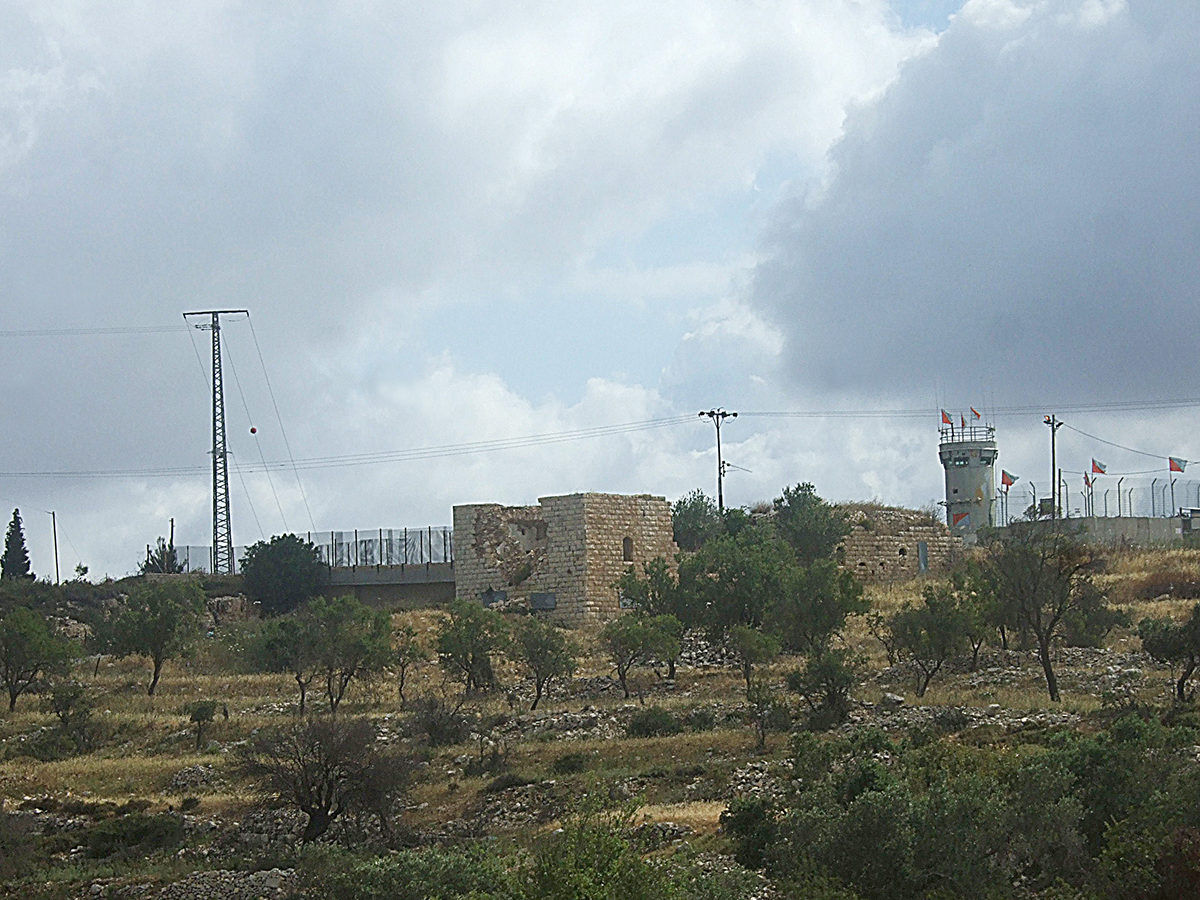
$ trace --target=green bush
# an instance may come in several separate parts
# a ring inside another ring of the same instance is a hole
[[[713,730],[716,726],[716,715],[710,710],[698,708],[688,711],[682,718],[682,724],[689,732],[701,732]]]
[[[579,752],[570,752],[557,757],[551,764],[550,768],[553,773],[561,776],[581,773],[587,769],[590,759],[587,754]]]
[[[33,849],[33,840],[25,824],[0,808],[0,880],[8,880],[22,876],[29,870],[30,856]]]
[[[454,745],[466,741],[470,734],[472,723],[468,717],[439,697],[428,695],[415,700],[408,720],[411,731],[425,738],[429,745],[433,747]]]
[[[645,860],[628,839],[630,821],[620,813],[585,812],[569,818],[562,828],[539,845],[525,875],[522,900],[665,900],[675,894],[665,869]]]
[[[778,837],[777,810],[763,798],[735,798],[720,816],[721,828],[735,839],[735,858],[739,864],[752,869],[760,869],[765,865],[768,852]]]
[[[173,814],[146,815],[142,813],[134,813],[98,822],[87,834],[86,846],[88,856],[95,859],[117,856],[128,858],[146,856],[156,851],[175,849],[185,840],[182,818]]]
[[[680,733],[683,729],[681,722],[670,712],[660,707],[647,707],[634,713],[626,729],[627,737],[640,738],[674,735]]]
[[[510,859],[490,848],[404,850],[381,857],[359,857],[335,846],[313,846],[301,857],[298,868],[305,896],[318,900],[424,900],[435,897],[441,900],[511,898],[520,897]]]

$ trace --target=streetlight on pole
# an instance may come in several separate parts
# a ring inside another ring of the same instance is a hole
[[[1064,423],[1058,420],[1056,415],[1048,415],[1044,417],[1044,423],[1051,429],[1051,481],[1053,486],[1052,491],[1052,511],[1051,516],[1052,520],[1057,518],[1058,499],[1061,495],[1061,487],[1058,483],[1056,459],[1056,435],[1058,430]]]
[[[721,425],[726,418],[737,418],[738,412],[728,412],[721,408],[716,408],[698,413],[699,417],[709,417],[715,426],[716,432],[717,465],[718,477],[718,506],[719,512],[723,513],[724,509],[723,502],[723,481],[724,467],[721,452]]]

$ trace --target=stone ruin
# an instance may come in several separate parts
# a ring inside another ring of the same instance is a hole
[[[539,498],[537,506],[503,506],[495,503],[454,506],[455,585],[456,598],[478,601],[490,606],[520,604],[568,628],[611,619],[621,612],[616,582],[631,567],[640,574],[645,563],[661,556],[673,566],[678,547],[674,544],[670,504],[659,496],[582,493]]]
[[[945,572],[962,549],[962,541],[951,534],[946,524],[926,511],[913,510],[869,504],[841,504],[838,508],[846,514],[852,529],[839,548],[845,568],[865,583],[905,580],[926,571],[934,573]]]

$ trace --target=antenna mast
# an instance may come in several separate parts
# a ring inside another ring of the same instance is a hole
[[[212,310],[183,313],[185,321],[190,317],[209,317],[207,321],[200,321],[193,326],[199,330],[212,332],[212,451],[213,479],[213,533],[212,570],[214,574],[233,574],[235,561],[233,552],[227,467],[227,452],[223,394],[222,365],[220,343],[220,316],[225,315],[248,315],[248,310]]]

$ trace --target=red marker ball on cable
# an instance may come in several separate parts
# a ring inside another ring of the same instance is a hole
[[[251,427],[250,429],[250,433],[252,434],[256,434],[258,432],[257,431],[256,427]]]

